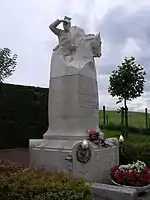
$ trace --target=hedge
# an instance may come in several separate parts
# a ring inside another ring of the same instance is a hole
[[[1,83],[0,86],[0,149],[11,148],[28,147],[30,137],[31,138],[42,138],[43,134],[46,132],[48,124],[47,104],[48,98],[48,89],[46,88],[33,87],[29,86],[25,86],[6,84]]]
[[[121,146],[120,147],[120,164],[128,164],[138,160],[145,162],[149,167],[150,165],[150,147],[146,145],[145,147],[144,145],[142,146],[131,144],[125,143]]]
[[[33,171],[26,169],[25,170],[19,166],[13,164],[9,162],[7,162],[1,161],[0,166],[0,199],[7,200],[14,200],[12,199],[21,200],[91,200],[93,199],[91,191],[90,186],[83,181],[85,180],[79,179],[75,179],[65,174],[61,173],[52,173],[41,171]]]
[[[105,126],[102,124],[100,124],[100,128],[103,129],[115,131],[121,131],[121,133],[123,129],[124,131],[124,127],[123,126],[112,123],[109,123],[109,124]],[[148,135],[149,134],[150,136],[150,128],[145,129],[147,128],[139,128],[132,126],[128,126],[128,131],[133,133],[140,134],[147,134]]]

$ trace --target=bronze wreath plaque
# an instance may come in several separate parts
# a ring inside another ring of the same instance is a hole
[[[81,144],[79,144],[76,151],[76,157],[78,161],[82,163],[86,163],[90,160],[91,156],[91,151],[89,147],[87,148],[83,148]]]

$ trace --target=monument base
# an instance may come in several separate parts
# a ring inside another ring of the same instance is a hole
[[[41,168],[47,171],[56,171],[60,172],[69,173],[75,177],[79,177],[83,178],[88,181],[94,181],[104,183],[110,183],[111,180],[110,175],[110,169],[115,165],[119,165],[119,145],[113,145],[109,147],[105,148],[103,147],[99,147],[88,141],[89,147],[88,147],[90,154],[90,156],[87,161],[81,159],[82,154],[79,153],[79,148],[84,140],[74,140],[76,139],[71,140],[63,139],[64,140],[58,139],[39,139],[37,140],[30,140],[30,168],[40,169]]]
[[[60,131],[56,130],[58,131],[53,131],[48,129],[46,133],[43,135],[43,139],[58,140],[73,140],[77,141],[87,139],[89,139],[89,133],[88,135],[87,131],[81,131],[83,130],[76,131],[72,132],[74,131]],[[99,128],[98,132],[99,130],[99,133],[103,138],[104,134]]]
[[[59,131],[61,132],[48,130],[43,136],[43,139],[62,140],[82,140],[87,139],[89,138],[89,134],[88,136],[87,132],[82,131],[76,132],[71,132],[71,133],[68,131],[69,132],[65,131],[67,132]]]

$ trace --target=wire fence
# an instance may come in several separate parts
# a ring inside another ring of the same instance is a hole
[[[119,110],[113,111],[108,111],[104,105],[103,108],[100,112],[99,115],[100,126],[102,127],[102,126],[106,128],[112,126],[121,127],[119,126],[124,126],[125,122],[125,111],[123,107]],[[146,107],[144,111],[143,109],[143,113],[141,112],[136,112],[128,111],[128,126],[133,128],[140,129],[140,130],[143,129],[150,130],[150,115],[147,108]]]

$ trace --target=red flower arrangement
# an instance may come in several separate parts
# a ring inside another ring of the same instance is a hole
[[[111,169],[111,177],[113,181],[121,185],[137,187],[142,187],[150,185],[150,168],[146,167],[145,163],[141,162],[142,161],[137,161],[137,162],[132,164],[119,166],[116,166]],[[140,164],[141,163],[144,165],[140,166]]]

